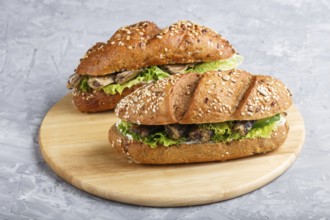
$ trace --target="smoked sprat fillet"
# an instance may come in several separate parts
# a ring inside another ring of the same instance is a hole
[[[232,46],[227,40],[210,28],[196,24],[190,21],[179,21],[163,29],[159,28],[155,23],[148,21],[143,21],[135,24],[119,28],[106,43],[99,42],[89,49],[81,60],[73,75],[69,79],[67,87],[73,90],[73,104],[79,110],[83,112],[96,112],[114,109],[119,100],[143,85],[166,77],[174,73],[185,73],[196,65],[209,62],[232,60],[237,59],[234,57],[240,57]],[[148,68],[157,68],[157,74],[150,76],[145,76]],[[239,65],[241,57],[238,60],[231,64],[235,66]]]
[[[109,132],[109,140],[111,145],[118,152],[137,163],[150,164],[163,164],[220,161],[239,158],[261,153],[265,153],[276,149],[283,144],[287,137],[289,128],[285,119],[286,111],[292,104],[291,94],[284,84],[279,80],[270,76],[260,75],[253,75],[243,70],[232,70],[228,71],[213,71],[202,74],[192,73],[181,75],[175,75],[138,89],[121,100],[114,111],[121,120],[132,124],[135,131],[141,129],[165,127],[165,132],[169,128],[191,129],[189,135],[185,134],[188,140],[169,146],[158,145],[151,148],[148,144],[129,135],[125,135],[118,124],[112,126]],[[211,125],[224,122],[231,126],[227,129],[237,129],[241,124],[244,128],[240,130],[241,138],[216,142],[210,138],[214,133],[209,133],[209,137],[202,136],[198,139],[189,140],[195,128],[201,125]],[[259,125],[265,121],[271,121],[275,117],[281,118],[269,132],[269,136],[259,136],[251,137],[248,132],[252,130],[254,123]]]

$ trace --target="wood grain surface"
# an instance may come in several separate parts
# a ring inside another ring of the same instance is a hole
[[[303,145],[305,134],[303,118],[297,109],[293,105],[288,111],[288,120],[290,128],[289,136],[284,145],[276,151],[266,154],[232,161],[177,165],[142,165],[131,163],[113,150],[108,141],[108,129],[119,119],[111,112],[88,114],[81,113],[74,108],[71,102],[73,96],[69,94],[52,107],[46,115],[40,128],[39,141],[42,154],[45,160],[53,170],[57,174],[69,183],[91,194],[111,200],[126,203],[146,206],[167,207],[196,205],[212,203],[236,197],[257,189],[270,182],[287,170],[297,157]]]

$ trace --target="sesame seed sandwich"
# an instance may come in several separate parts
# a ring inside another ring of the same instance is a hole
[[[287,137],[289,128],[286,119],[286,111],[292,103],[291,94],[282,82],[270,76],[260,75],[253,75],[243,70],[229,70],[227,71],[210,71],[203,74],[193,73],[172,75],[172,76],[140,88],[122,99],[117,105],[115,113],[121,120],[110,128],[108,136],[110,144],[118,152],[135,162],[143,164],[165,164],[222,161],[250,156],[256,154],[265,153],[276,149],[283,144]]]
[[[233,69],[242,62],[242,57],[237,54],[235,50],[229,42],[219,34],[207,27],[195,24],[189,21],[179,21],[166,28],[161,29],[153,22],[145,21],[118,29],[110,39],[105,43],[98,43],[88,50],[85,56],[81,60],[73,75],[70,76],[67,85],[68,89],[72,89],[73,99],[74,105],[82,112],[96,112],[114,109],[119,100],[141,86],[167,77],[174,73],[201,72],[213,70],[224,70]]]

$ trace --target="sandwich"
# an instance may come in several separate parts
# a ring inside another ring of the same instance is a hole
[[[166,28],[160,29],[154,22],[144,21],[129,26],[123,27],[116,31],[112,37],[105,43],[98,43],[91,48],[87,52],[76,69],[74,74],[70,76],[67,84],[67,88],[72,90],[73,98],[73,103],[80,112],[96,112],[114,109],[119,100],[143,85],[168,77],[173,73],[202,72],[214,70],[225,70],[234,68],[242,62],[242,57],[237,54],[236,51],[228,41],[219,34],[207,27],[195,24],[189,21],[179,21]]]
[[[286,111],[292,103],[291,93],[280,80],[266,75],[253,75],[243,70],[230,70],[226,71],[209,71],[202,74],[197,73],[177,74],[138,89],[121,100],[114,111],[121,120],[111,127],[108,134],[110,145],[118,152],[136,163],[147,164],[167,164],[188,163],[230,160],[273,151],[284,143],[288,134],[289,128],[286,118]]]

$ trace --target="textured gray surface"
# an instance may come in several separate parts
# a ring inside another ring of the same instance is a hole
[[[330,129],[330,73],[330,1],[301,1],[297,0],[249,1],[240,0],[232,1],[187,1],[57,1],[53,0],[37,1],[0,0],[0,104],[0,219],[181,219],[330,219],[330,151],[329,147]],[[245,58],[245,62],[241,67],[255,73],[271,74],[283,80],[293,92],[295,104],[301,111],[305,120],[306,132],[306,139],[302,153],[294,165],[282,176],[259,190],[231,200],[209,205],[179,208],[150,208],[127,205],[101,199],[81,191],[66,183],[50,170],[40,154],[38,142],[38,129],[42,119],[51,106],[67,93],[65,85],[68,76],[73,72],[80,58],[91,45],[98,41],[105,41],[118,27],[142,20],[153,20],[161,26],[168,25],[180,19],[188,19],[212,27],[226,37]]]

